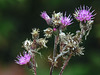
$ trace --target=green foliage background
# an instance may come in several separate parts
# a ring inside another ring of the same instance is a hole
[[[27,38],[31,39],[31,35],[30,33],[32,28],[40,28],[41,32],[42,33],[43,33],[43,31],[42,30],[48,27],[48,26],[44,20],[40,17],[40,13],[43,11],[47,11],[48,14],[51,15],[53,11],[60,12],[58,11],[63,12],[67,11],[67,14],[73,14],[75,9],[81,5],[86,5],[90,7],[92,6],[92,10],[96,9],[95,10],[95,13],[97,13],[96,17],[95,15],[95,20],[93,25],[93,29],[91,30],[90,34],[87,39],[87,41],[84,41],[83,46],[85,46],[85,55],[83,56],[78,56],[74,57],[70,60],[69,64],[66,68],[63,75],[100,75],[100,36],[100,1],[98,0],[0,0],[0,65],[3,65],[3,67],[6,65],[12,64],[16,58],[16,56],[20,53],[18,52],[23,52],[23,50],[25,49],[21,48],[22,44],[23,41]],[[48,63],[47,56],[51,54],[49,53],[52,53],[53,43],[53,39],[52,37],[47,45],[50,47],[48,49],[44,49],[39,52],[41,52],[43,56],[42,59],[38,54],[37,57],[36,56],[38,66],[37,71],[38,75],[49,75],[49,70],[50,64]],[[68,27],[68,31],[75,32],[79,27],[78,28],[78,23],[75,19],[74,22],[71,26]],[[58,68],[55,68],[54,75],[58,75],[61,65],[62,62],[58,62],[61,63],[57,65],[59,65]],[[27,75],[32,75],[32,72],[29,70]],[[27,67],[23,67],[27,70],[28,70]],[[41,37],[44,35],[42,34],[41,34],[40,37]]]

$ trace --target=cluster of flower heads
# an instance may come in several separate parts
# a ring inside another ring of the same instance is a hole
[[[62,14],[61,12],[55,13],[55,11],[53,12],[52,17],[51,19],[48,14],[47,15],[46,11],[45,11],[41,13],[41,17],[44,19],[46,19],[44,20],[48,23],[46,24],[53,25],[54,28],[59,27],[65,27],[72,24],[73,22],[72,23],[73,18],[72,20],[71,16],[70,14],[67,18],[66,16],[66,12],[63,16],[63,12]],[[77,10],[77,7],[74,14],[73,14],[75,18],[79,21],[84,22],[89,21],[93,19],[94,19],[94,17],[96,14],[93,15],[92,12],[93,14],[94,10],[91,12],[90,13],[91,7],[90,8],[87,6],[82,6],[84,7],[80,6]]]
[[[44,20],[48,23],[46,24],[52,25],[54,29],[62,28],[66,28],[65,27],[72,24],[72,20],[74,19],[71,19],[71,15],[70,14],[67,18],[66,16],[66,12],[64,16],[63,17],[63,13],[59,12],[57,13],[53,12],[52,17],[51,19],[47,14],[45,10],[44,12],[41,13],[41,17],[44,19],[46,19]]]
[[[60,12],[56,13],[55,14],[55,10],[53,13],[51,19],[49,16],[46,12],[47,11],[45,11],[41,13],[41,17],[47,22],[47,24],[53,27],[53,31],[50,33],[50,30],[47,30],[51,28],[47,28],[46,30],[43,31],[48,31],[47,33],[45,32],[45,36],[50,35],[49,38],[52,34],[52,32],[58,31],[58,34],[55,36],[59,36],[59,40],[58,41],[61,46],[60,45],[61,49],[60,47],[60,53],[56,55],[55,60],[54,60],[49,57],[48,59],[53,63],[56,65],[57,64],[57,60],[59,57],[63,57],[64,59],[65,55],[70,55],[71,52],[73,55],[73,56],[78,55],[84,55],[83,50],[85,48],[79,45],[83,42],[82,41],[83,36],[85,36],[85,40],[86,38],[89,34],[89,33],[92,28],[92,23],[94,22],[93,18],[94,20],[95,13],[93,16],[94,9],[91,13],[90,9],[91,11],[91,6],[90,8],[87,6],[85,6],[81,7],[81,6],[77,9],[76,9],[74,14],[73,15],[76,20],[80,22],[80,29],[82,30],[77,30],[75,36],[74,34],[69,32],[70,33],[64,33],[63,30],[65,28],[73,23],[72,21],[73,21],[72,17],[70,14],[67,18],[66,13],[63,15],[64,14]],[[49,32],[50,34],[48,34]]]
[[[84,55],[83,50],[85,48],[81,47],[80,48],[80,43],[82,43],[81,33],[80,35],[80,33],[82,32],[78,31],[77,30],[76,35],[69,33],[66,34],[62,32],[59,34],[62,44],[62,45],[64,49],[63,48],[61,52],[64,51],[68,50],[74,54],[72,55]]]
[[[67,59],[67,58],[71,53],[73,56],[78,55],[84,55],[84,51],[82,50],[85,48],[79,45],[82,43],[82,39],[85,35],[85,40],[86,38],[89,34],[89,33],[92,28],[92,23],[94,22],[93,18],[94,19],[95,14],[93,15],[94,10],[91,12],[90,13],[91,7],[90,8],[87,6],[85,6],[81,7],[81,6],[77,9],[76,9],[74,14],[73,14],[75,19],[80,22],[80,30],[78,30],[77,29],[76,34],[70,33],[72,32],[67,33],[63,32],[65,28],[73,23],[72,21],[73,21],[72,17],[71,15],[67,16],[66,15],[66,11],[65,14],[61,13],[62,12],[55,13],[55,11],[53,12],[52,17],[48,17],[50,16],[45,12],[47,11],[45,11],[41,13],[41,17],[46,21],[48,25],[52,26],[52,28],[49,28],[51,27],[45,29],[44,31],[43,29],[44,33],[44,38],[40,38],[39,35],[40,30],[35,28],[31,30],[33,31],[31,32],[32,36],[32,40],[30,40],[26,39],[23,43],[23,47],[24,47],[26,51],[22,54],[24,55],[17,56],[17,58],[16,63],[21,65],[28,64],[30,61],[31,63],[31,58],[36,55],[34,54],[36,53],[41,54],[38,51],[42,48],[47,48],[46,43],[48,42],[47,38],[50,38],[54,33],[54,36],[57,36],[56,42],[55,43],[57,48],[59,44],[59,46],[60,50],[59,48],[59,53],[55,55],[54,59],[53,59],[49,57],[48,58],[54,65],[55,66],[57,65],[58,61],[57,61],[59,57],[64,57],[62,58]]]
[[[53,27],[53,31],[61,30],[62,28],[62,30],[65,29],[65,28],[73,23],[72,21],[73,21],[72,17],[70,14],[67,18],[66,13],[66,11],[64,15],[62,15],[64,14],[60,12],[56,13],[55,14],[55,10],[53,13],[51,18],[49,15],[45,12],[47,11],[43,11],[41,14],[41,16],[47,23],[49,25]],[[78,7],[78,10],[76,7],[75,13],[73,15],[76,20],[80,21],[80,25],[81,31],[83,28],[83,32],[85,28],[85,31],[88,31],[87,36],[88,34],[91,29],[92,24],[91,26],[91,24],[95,21],[94,20],[93,21],[94,17],[96,14],[93,15],[94,9],[93,11],[89,11],[91,10],[91,6],[90,9],[88,6],[84,6],[82,7],[83,6]],[[50,28],[45,30],[44,29],[45,37],[46,35],[49,39],[50,35],[51,37],[52,31]],[[86,26],[83,25],[84,23],[85,25]]]
[[[17,58],[19,60],[15,60],[17,64],[24,65],[24,64],[28,64],[29,63],[31,58],[33,58],[31,57],[35,55],[35,53],[41,54],[38,52],[41,48],[45,47],[46,48],[47,48],[46,44],[48,41],[44,38],[39,38],[39,31],[40,33],[39,29],[35,29],[37,28],[31,30],[33,31],[31,32],[32,36],[32,40],[30,40],[26,39],[23,43],[23,46],[21,47],[24,47],[26,51],[25,50],[22,56],[21,53],[19,57],[18,55]]]

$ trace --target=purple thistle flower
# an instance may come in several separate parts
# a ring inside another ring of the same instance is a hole
[[[76,9],[74,16],[77,20],[82,21],[80,22],[85,21],[83,22],[89,21],[94,18],[92,17],[96,15],[97,14],[92,15],[92,14],[94,11],[94,9],[91,13],[90,11],[91,7],[90,8],[87,6],[86,5],[86,9],[84,5],[82,9],[81,5],[80,8]]]
[[[20,56],[15,57],[18,59],[18,60],[19,61],[15,60],[17,64],[22,65],[26,64],[30,61],[31,57],[27,52],[24,52],[22,57],[21,53]]]
[[[63,26],[71,25],[73,23],[71,21],[74,19],[71,19],[71,15],[70,14],[67,18],[66,16],[66,12],[64,17],[61,17],[61,22]]]
[[[51,19],[47,14],[46,11],[44,11],[41,13],[41,17],[46,20],[47,23],[49,23]]]

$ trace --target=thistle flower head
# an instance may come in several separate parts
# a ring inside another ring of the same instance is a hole
[[[47,14],[46,11],[44,11],[41,13],[41,17],[46,20],[47,24],[48,23],[50,22],[50,18]]]
[[[66,27],[67,25],[71,25],[73,23],[71,21],[74,19],[71,19],[71,15],[70,14],[67,18],[66,16],[66,12],[64,17],[61,17],[61,21],[62,25]]]
[[[91,12],[90,13],[91,6],[90,9],[87,5],[86,8],[84,5],[82,9],[81,5],[80,8],[76,9],[75,14],[74,12],[74,16],[77,20],[83,22],[81,21],[87,22],[85,21],[89,21],[94,18],[92,17],[96,15],[91,14],[95,11],[94,10]]]
[[[20,56],[15,57],[19,60],[15,60],[17,64],[22,65],[26,64],[30,61],[31,57],[27,52],[24,52],[22,57],[21,53]]]

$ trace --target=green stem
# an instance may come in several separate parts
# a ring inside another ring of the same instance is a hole
[[[50,69],[50,75],[52,75],[53,70],[54,66],[54,64],[55,60],[54,62],[55,59],[57,47],[59,36],[55,36],[54,44],[53,57],[53,62]]]

